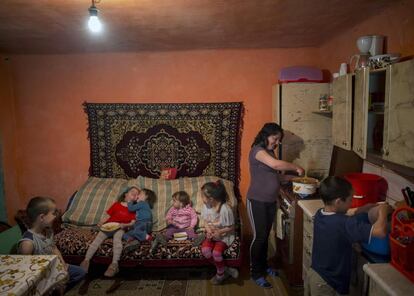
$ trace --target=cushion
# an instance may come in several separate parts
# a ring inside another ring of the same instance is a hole
[[[72,202],[69,208],[62,217],[62,222],[85,226],[89,226],[96,225],[102,218],[106,214],[106,210],[111,206],[126,189],[128,181],[124,179],[108,178],[102,178],[90,177],[86,182],[79,190],[74,197]]]
[[[136,186],[140,188],[146,188],[154,191],[157,196],[157,200],[154,205],[153,214],[153,231],[160,231],[167,227],[165,217],[168,210],[171,206],[171,198],[173,194],[178,191],[185,191],[190,195],[193,206],[199,214],[203,205],[201,191],[201,186],[208,182],[214,182],[221,179],[229,196],[229,204],[236,215],[237,201],[234,192],[233,182],[213,176],[188,177],[171,180],[157,179],[140,176],[136,179],[127,180],[123,179],[102,178],[90,177],[84,185],[79,190],[76,194],[68,210],[62,217],[63,222],[72,224],[79,226],[91,226],[95,225],[106,215],[106,211],[129,186]]]
[[[202,200],[201,189],[200,191],[202,185],[208,182],[214,182],[220,179],[222,180],[229,196],[229,204],[236,215],[237,204],[237,200],[234,193],[234,186],[232,182],[218,177],[212,176],[190,177],[186,177],[173,180],[156,179],[139,176],[137,179],[128,180],[128,186],[136,186],[140,188],[146,188],[154,191],[157,196],[157,200],[154,205],[153,214],[153,231],[159,231],[163,229],[167,226],[166,223],[165,216],[168,210],[171,206],[172,194],[178,191],[185,191],[189,194],[193,206],[198,213],[200,213],[203,204]]]
[[[184,258],[187,259],[204,259],[201,251],[201,247],[193,247],[191,242],[186,240],[184,241],[169,241],[167,246],[159,246],[152,256],[149,252],[150,244],[147,242],[143,242],[138,249],[130,253],[122,252],[121,259],[126,261],[135,260],[144,260],[163,259],[168,260]],[[90,244],[92,243],[97,233],[91,230],[67,228],[54,236],[56,245],[64,257],[69,256],[77,256],[84,257]],[[241,240],[239,232],[237,232],[235,240],[229,248],[225,250],[223,255],[224,259],[238,259],[240,256],[240,252]],[[96,257],[102,257],[107,258],[110,262],[112,259],[113,240],[109,238],[102,243],[95,254]],[[180,264],[176,261],[172,266],[177,266]],[[126,241],[123,241],[123,245],[125,246]]]
[[[19,240],[21,239],[22,235],[20,228],[18,225],[16,225],[0,233],[0,254],[11,254],[16,253],[16,247]]]

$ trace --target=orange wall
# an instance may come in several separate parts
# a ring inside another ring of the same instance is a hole
[[[243,101],[245,106],[244,128],[242,137],[241,176],[241,193],[246,194],[249,178],[247,159],[247,153],[253,139],[263,123],[272,119],[271,108],[271,86],[276,82],[280,68],[293,64],[317,66],[318,56],[318,49],[225,50],[192,51],[184,52],[128,53],[69,55],[12,56],[15,93],[17,101],[17,111],[21,166],[20,173],[22,200],[27,201],[32,195],[46,195],[54,197],[58,202],[59,207],[64,207],[69,196],[86,180],[89,166],[89,143],[87,137],[87,119],[82,107],[83,101],[96,102],[198,102]]]
[[[387,49],[385,53],[399,53],[403,56],[407,56],[414,55],[414,1],[410,0],[406,0],[394,4],[392,7],[377,15],[343,32],[336,37],[331,39],[322,46],[320,51],[321,61],[321,67],[331,70],[332,73],[339,72],[340,63],[344,62],[349,63],[350,57],[359,52],[356,43],[357,39],[361,36],[370,35],[382,35],[387,37],[385,44]]]
[[[356,41],[359,36],[370,34],[382,34],[388,37],[388,51],[409,55],[414,54],[414,1],[402,1],[386,11],[340,34],[319,48],[248,50],[216,50],[144,53],[120,53],[73,55],[23,55],[11,56],[14,96],[5,95],[9,99],[1,103],[1,114],[12,121],[6,123],[7,152],[12,158],[5,163],[7,209],[14,212],[15,208],[24,206],[29,197],[36,195],[48,195],[54,197],[62,209],[68,197],[86,180],[89,166],[89,143],[87,139],[87,120],[82,108],[83,101],[98,102],[195,102],[243,101],[246,109],[242,142],[241,171],[241,192],[245,195],[249,180],[247,161],[247,153],[252,140],[263,123],[272,119],[271,108],[271,87],[277,80],[279,70],[283,67],[293,65],[304,65],[317,66],[338,72],[340,62],[347,62],[352,54],[357,52]],[[17,119],[17,139],[14,132],[13,119]],[[12,116],[16,105],[16,117]],[[15,214],[9,212],[9,217]]]
[[[18,182],[19,181],[17,167],[18,169],[17,155],[16,150],[17,146],[16,127],[15,104],[12,86],[12,79],[9,62],[4,56],[0,55],[0,141],[1,161],[3,168],[3,173],[5,189],[7,215],[9,223],[14,224],[13,217],[17,210],[21,206]]]

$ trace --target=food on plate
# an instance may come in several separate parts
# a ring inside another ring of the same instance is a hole
[[[293,177],[292,182],[306,184],[314,184],[314,185],[318,184],[318,180],[313,178],[305,177],[300,177],[298,178],[294,178]]]
[[[109,232],[114,231],[120,228],[120,223],[114,222],[110,222],[106,223],[101,226],[101,230],[105,232]]]

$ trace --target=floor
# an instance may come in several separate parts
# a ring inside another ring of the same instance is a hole
[[[79,284],[64,295],[99,295],[106,294],[127,296],[131,295],[150,296],[200,296],[217,295],[224,296],[229,295],[246,296],[279,295],[277,296],[296,295],[300,295],[293,291],[289,293],[283,284],[281,278],[268,278],[273,285],[273,289],[264,289],[257,286],[249,279],[248,268],[242,268],[238,279],[228,279],[225,284],[218,286],[211,285],[210,279],[216,271],[212,268],[184,268],[152,269],[148,270],[138,269],[134,269],[122,270],[117,278],[113,279],[107,279],[102,276],[104,269],[101,267],[92,267],[90,282],[84,282]]]

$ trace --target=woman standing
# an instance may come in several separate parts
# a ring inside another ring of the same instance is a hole
[[[279,171],[295,171],[300,175],[304,175],[304,169],[298,165],[277,159],[274,150],[280,143],[284,134],[282,129],[277,123],[266,123],[256,137],[249,154],[249,160],[251,181],[247,194],[247,209],[253,232],[253,239],[250,248],[251,277],[257,285],[266,288],[270,288],[273,286],[266,280],[265,275],[277,276],[278,272],[267,265],[267,250],[269,234],[274,220],[277,207],[277,199],[280,187],[280,178]]]

